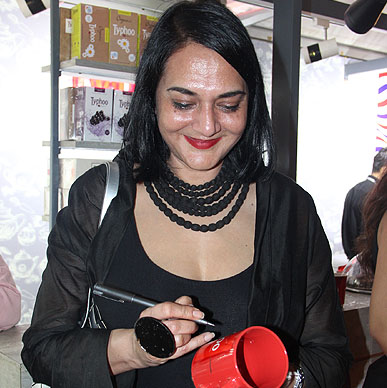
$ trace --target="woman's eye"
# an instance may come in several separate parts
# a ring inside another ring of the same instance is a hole
[[[174,101],[173,104],[174,107],[180,110],[185,110],[189,109],[194,105],[190,103],[186,103],[178,102]]]
[[[236,104],[234,105],[221,105],[220,107],[223,111],[228,112],[234,112],[238,110],[240,106],[240,104]]]

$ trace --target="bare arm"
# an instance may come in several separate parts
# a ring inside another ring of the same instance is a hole
[[[386,291],[385,291],[387,283],[387,211],[382,218],[379,226],[377,240],[378,238],[378,249],[377,262],[373,287],[370,306],[370,330],[371,334],[379,344],[386,355],[387,353],[387,302]]]

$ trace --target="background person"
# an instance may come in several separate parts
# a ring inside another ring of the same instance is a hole
[[[331,265],[331,252],[312,198],[292,180],[274,172],[271,124],[266,104],[262,75],[253,45],[241,21],[226,8],[215,0],[176,3],[162,15],[149,40],[139,66],[122,150],[116,159],[120,169],[120,186],[98,230],[98,221],[105,188],[105,166],[93,168],[77,180],[70,192],[69,205],[58,214],[56,224],[49,237],[48,262],[37,297],[31,326],[24,335],[22,358],[33,378],[52,387],[103,387],[170,388],[193,387],[190,371],[194,350],[211,340],[215,336],[225,336],[253,325],[266,326],[279,333],[287,344],[292,363],[291,369],[305,375],[306,387],[341,387],[347,373],[350,355]],[[97,282],[136,293],[145,297],[165,302],[146,309],[96,297],[95,300],[107,330],[80,328],[78,323],[85,309],[88,291]],[[133,328],[138,317],[151,316],[163,321],[173,333],[177,349],[169,359],[155,358],[139,347]],[[213,334],[194,322],[205,314],[206,318],[218,323]]]
[[[387,273],[387,172],[380,179],[368,196],[367,196],[363,211],[364,227],[364,231],[358,239],[359,261],[365,271],[374,274],[374,280],[372,290],[370,306],[370,333],[379,344],[386,356],[387,353],[387,299],[386,295]],[[372,363],[368,370],[364,385],[365,388],[381,387],[387,385],[387,358],[385,356]]]
[[[358,253],[356,247],[356,240],[360,235],[363,229],[362,210],[365,198],[372,189],[387,168],[387,148],[382,148],[375,156],[373,162],[372,173],[367,178],[350,189],[346,196],[343,210],[341,232],[342,230],[342,243],[345,253],[350,260],[352,258]]]
[[[8,329],[16,325],[19,321],[21,317],[21,294],[17,288],[11,273],[7,264],[4,260],[0,254],[0,331]]]

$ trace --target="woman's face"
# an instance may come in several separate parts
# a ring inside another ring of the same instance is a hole
[[[209,180],[216,175],[224,158],[242,136],[246,125],[248,101],[248,91],[246,83],[236,70],[224,59],[214,51],[196,43],[192,43],[173,54],[168,60],[163,74],[156,90],[156,113],[160,132],[171,152],[169,163],[170,168],[180,177],[193,178],[199,171],[206,174]]]

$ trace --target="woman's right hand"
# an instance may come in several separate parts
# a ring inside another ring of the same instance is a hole
[[[140,318],[147,316],[153,317],[163,321],[175,337],[176,351],[170,358],[158,358],[151,355],[142,349],[136,337],[133,329],[117,329],[112,331],[109,340],[107,353],[111,372],[114,375],[130,370],[160,365],[168,361],[182,356],[196,349],[210,341],[214,338],[214,334],[210,332],[206,332],[196,336],[192,335],[197,331],[198,327],[194,320],[201,319],[205,316],[203,313],[192,305],[192,300],[187,296],[182,296],[174,302],[164,302],[152,307],[146,309],[140,314]]]

